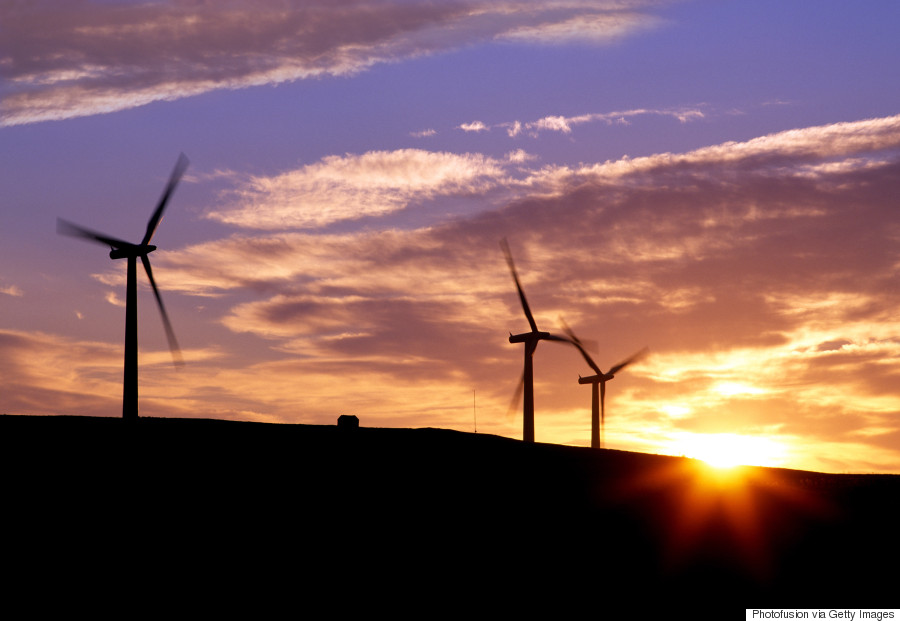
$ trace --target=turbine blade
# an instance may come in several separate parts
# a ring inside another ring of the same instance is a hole
[[[561,322],[563,331],[571,338],[578,341],[579,344],[587,351],[597,352],[597,341],[591,340],[582,340],[577,337],[561,315],[558,320]]]
[[[610,368],[608,372],[610,374],[614,374],[629,365],[645,357],[649,350],[646,347],[644,348],[627,359]]]
[[[141,255],[141,259],[148,277],[160,311],[162,318],[168,341],[169,347],[173,357],[173,361],[176,366],[184,364],[180,349],[166,311],[160,294],[152,274],[152,270],[147,255]]]
[[[505,237],[501,240],[500,244],[503,251],[516,285],[523,309],[530,326],[533,332],[539,331],[528,304],[517,274],[509,245]]]
[[[141,244],[144,245],[148,244],[161,220],[165,209],[173,191],[183,175],[189,163],[187,157],[182,153],[179,157],[162,196],[148,223],[146,232]]]
[[[525,375],[524,369],[512,398],[507,414],[508,417],[512,418],[516,413],[518,409],[518,405],[524,388]]]
[[[110,247],[118,249],[133,246],[133,244],[88,229],[65,220],[61,218],[57,218],[57,234],[81,238],[97,242]]]
[[[569,342],[575,346],[581,353],[587,363],[598,375],[602,375],[602,372],[587,352],[581,341],[561,317],[560,320],[563,325],[563,329],[569,337]]]
[[[561,315],[558,319],[559,319],[562,329],[565,333],[572,341],[573,343],[580,344],[580,340],[578,338],[567,323]]]
[[[572,343],[571,339],[551,333],[542,340],[556,341],[570,343]]]

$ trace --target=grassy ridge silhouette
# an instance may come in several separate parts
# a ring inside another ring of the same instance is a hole
[[[107,418],[0,416],[4,473],[6,561],[25,575],[52,573],[48,580],[64,578],[82,594],[91,582],[126,589],[164,577],[170,588],[212,593],[224,583],[284,595],[302,588],[305,597],[375,602],[441,601],[452,607],[477,595],[484,611],[548,600],[634,602],[647,606],[685,602],[701,605],[715,598],[735,607],[853,605],[876,607],[892,596],[898,547],[896,528],[900,477],[889,475],[836,475],[768,468],[740,468],[742,483],[722,482],[692,459],[524,442],[495,436],[434,429],[395,429],[249,423],[198,419]]]

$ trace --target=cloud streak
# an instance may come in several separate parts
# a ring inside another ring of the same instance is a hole
[[[628,11],[579,14],[556,21],[543,21],[533,24],[518,26],[496,36],[501,40],[517,41],[548,44],[570,43],[593,44],[606,44],[641,31],[657,28],[664,23],[661,18]]]
[[[589,113],[571,116],[555,115],[549,115],[533,121],[523,122],[519,120],[502,122],[492,125],[477,120],[459,125],[459,129],[468,132],[482,132],[497,128],[503,129],[511,139],[525,134],[535,139],[543,132],[553,132],[565,134],[572,134],[574,126],[600,122],[609,125],[617,124],[622,125],[629,125],[632,118],[644,116],[657,116],[674,118],[683,123],[699,120],[706,116],[705,112],[699,107],[660,110],[642,109],[596,113]]]
[[[212,4],[186,0],[136,4],[52,0],[36,3],[9,2],[0,4],[0,22],[5,30],[0,47],[0,74],[9,86],[0,103],[0,127],[114,112],[159,101],[171,101],[220,89],[237,89],[328,76],[352,75],[378,64],[456,49],[464,45],[502,41],[542,42],[546,44],[607,43],[657,24],[659,19],[640,10],[654,3],[642,0],[607,2],[454,1],[437,3],[405,2],[401,0],[353,0],[338,2],[285,0],[239,1]]]
[[[361,155],[329,156],[319,162],[274,176],[256,176],[240,181],[227,198],[232,206],[209,212],[211,219],[246,228],[272,229],[315,228],[336,222],[383,215],[406,208],[414,203],[438,197],[484,195],[492,188],[505,183],[509,164],[522,156],[518,152],[505,161],[476,154],[438,153],[415,149],[404,150],[369,152]]]

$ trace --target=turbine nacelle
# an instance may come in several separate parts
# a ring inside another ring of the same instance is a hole
[[[134,257],[144,256],[156,250],[157,246],[144,244],[146,245],[130,245],[112,249],[109,254],[111,259],[120,259]]]
[[[539,340],[546,340],[554,338],[549,332],[533,331],[516,335],[510,335],[509,340],[510,343],[524,343],[535,342]]]
[[[601,374],[584,377],[579,376],[578,383],[581,384],[587,384],[603,382],[609,381],[615,377],[615,375],[607,373],[608,374]]]

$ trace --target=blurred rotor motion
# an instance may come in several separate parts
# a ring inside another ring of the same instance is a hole
[[[505,238],[499,243],[502,249],[514,281],[525,316],[531,328],[530,332],[514,335],[510,334],[509,343],[524,343],[524,370],[513,396],[510,411],[516,409],[518,401],[524,390],[523,414],[523,440],[527,442],[534,442],[534,407],[533,384],[533,355],[540,340],[569,342],[569,339],[546,332],[539,331],[521,285],[508,242]]]
[[[610,368],[605,374],[586,351],[584,344],[561,318],[563,329],[570,341],[580,352],[595,374],[587,377],[579,377],[578,384],[592,384],[592,413],[591,448],[602,448],[605,444],[605,400],[606,382],[614,378],[615,374],[646,356],[648,351],[646,347],[623,361]]]
[[[140,243],[134,244],[94,231],[59,218],[57,220],[57,230],[58,234],[76,237],[102,244],[111,248],[109,255],[111,259],[127,259],[126,322],[124,385],[123,394],[123,418],[132,419],[138,417],[137,359],[136,259],[140,258],[154,294],[162,319],[173,361],[177,365],[183,364],[182,355],[158,287],[154,278],[148,255],[158,247],[149,244],[161,221],[170,199],[189,163],[187,158],[182,153],[178,159],[165,189],[147,224],[144,236]]]

